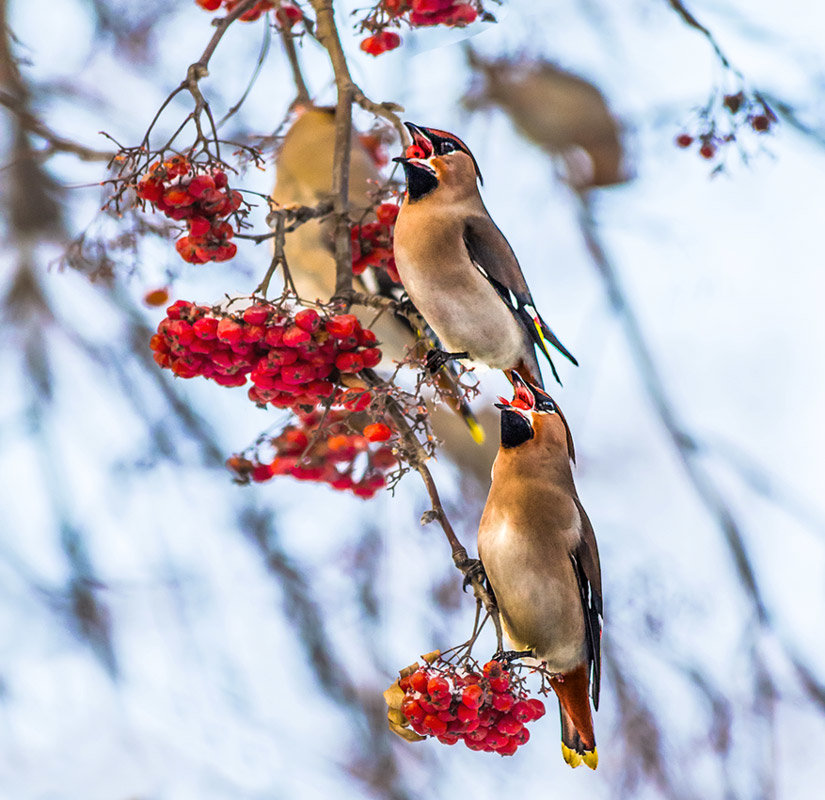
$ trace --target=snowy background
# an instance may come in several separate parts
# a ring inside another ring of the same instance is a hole
[[[564,387],[553,390],[577,439],[577,485],[599,539],[605,592],[605,673],[597,730],[600,770],[571,770],[561,761],[554,710],[532,729],[532,741],[510,760],[431,742],[409,745],[387,732],[381,691],[418,654],[466,639],[474,614],[439,530],[418,526],[427,499],[414,474],[368,503],[286,478],[261,486],[235,487],[221,463],[280,418],[249,404],[244,392],[158,375],[145,343],[164,313],[141,305],[145,291],[172,281],[173,296],[200,301],[253,289],[269,262],[267,245],[242,244],[236,261],[202,268],[182,263],[169,243],[151,240],[117,257],[115,280],[94,280],[55,261],[76,235],[115,236],[118,224],[98,216],[104,167],[63,153],[40,162],[60,185],[65,230],[24,234],[13,213],[12,167],[0,172],[5,206],[0,255],[0,477],[0,799],[63,800],[475,796],[742,798],[815,798],[825,779],[825,498],[825,399],[822,229],[825,174],[825,13],[817,2],[691,2],[690,10],[709,28],[748,83],[793,110],[769,135],[749,137],[747,165],[731,149],[724,173],[672,141],[724,77],[710,45],[662,0],[624,3],[519,1],[497,9],[500,24],[413,33],[399,50],[374,59],[361,53],[343,10],[338,19],[355,78],[371,99],[398,101],[411,121],[456,132],[471,146],[485,176],[484,201],[518,254],[538,307],[582,365],[561,365]],[[94,149],[112,147],[97,131],[133,144],[209,38],[211,16],[191,3],[16,0],[5,8],[34,111],[53,129]],[[520,138],[501,111],[465,111],[460,102],[471,82],[462,43],[470,38],[479,53],[543,56],[599,85],[622,124],[634,181],[592,193],[594,226],[661,376],[668,405],[695,446],[684,463],[656,412],[622,315],[611,310],[603,281],[584,245],[576,196],[560,181],[547,154]],[[234,25],[216,53],[203,88],[219,115],[238,99],[252,73],[266,26]],[[231,128],[270,135],[283,120],[295,92],[276,37],[258,82]],[[443,459],[435,471],[457,532],[472,550],[481,504],[461,498],[456,471]],[[335,100],[325,53],[309,39],[299,48],[309,83],[321,102]],[[756,577],[755,593],[744,589],[730,543],[739,537]],[[244,186],[268,193],[272,166],[246,173]],[[11,162],[15,118],[6,113],[0,133]],[[168,130],[190,109],[183,94],[170,111]],[[488,399],[503,389],[498,376],[480,375]]]

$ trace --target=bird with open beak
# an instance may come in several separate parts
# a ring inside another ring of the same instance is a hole
[[[583,763],[595,770],[598,761],[589,694],[597,710],[599,697],[602,606],[601,574],[597,546],[592,527],[576,492],[570,465],[575,459],[572,439],[566,420],[550,396],[514,371],[512,375],[515,395],[511,402],[501,398],[501,445],[492,470],[492,482],[478,532],[478,551],[500,612],[503,629],[516,650],[542,661],[560,703],[562,756],[573,768]]]
[[[559,380],[546,343],[550,344],[576,365],[576,361],[537,313],[522,271],[510,245],[487,212],[479,192],[480,169],[468,148],[459,138],[443,131],[405,123],[414,140],[403,156],[395,159],[405,169],[407,188],[395,226],[394,253],[397,269],[408,295],[447,350],[430,359],[436,366],[446,358],[471,358],[510,374],[515,369],[536,385],[543,386],[534,347],[538,346],[547,358],[555,378]]]

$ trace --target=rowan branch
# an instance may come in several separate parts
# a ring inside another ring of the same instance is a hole
[[[345,87],[350,91],[353,101],[365,110],[390,122],[397,131],[402,142],[409,141],[409,135],[397,113],[405,110],[396,103],[386,101],[377,103],[369,99],[351,77],[334,21],[334,13],[332,0],[309,0],[317,16],[317,28],[313,33],[317,39],[328,51],[339,91]]]
[[[346,60],[335,23],[332,1],[310,0],[317,16],[316,31],[318,40],[328,52],[334,73],[337,90],[337,102],[335,116],[335,133],[332,181],[333,214],[335,221],[335,250],[336,272],[335,291],[332,300],[342,302],[348,306],[352,288],[352,252],[350,234],[349,205],[349,173],[352,137],[352,120],[353,84],[346,64]]]
[[[20,100],[16,99],[6,91],[0,89],[0,104],[16,115],[21,128],[46,141],[47,145],[46,149],[34,151],[34,158],[45,159],[58,152],[69,153],[75,155],[81,160],[87,162],[108,162],[114,157],[115,153],[111,151],[103,151],[88,147],[61,135],[49,127],[26,107]]]
[[[304,79],[302,72],[295,45],[295,38],[288,27],[285,24],[281,29],[280,33],[285,52],[289,63],[296,89],[296,97],[292,104],[294,106],[300,104],[307,104],[311,103],[311,95]]]
[[[707,40],[722,65],[726,68],[738,72],[733,66],[719,45],[711,31],[698,20],[687,8],[681,0],[666,0],[671,7],[688,26],[700,32]]]
[[[466,584],[471,586],[476,600],[481,603],[492,620],[496,633],[497,651],[503,650],[503,638],[500,617],[495,601],[484,585],[479,567],[480,562],[469,558],[467,551],[458,538],[446,514],[434,480],[426,462],[428,456],[409,424],[403,412],[391,398],[387,409],[402,439],[404,457],[407,463],[419,473],[425,485],[430,501],[431,507],[422,517],[422,524],[438,521],[451,548],[451,556],[456,567],[463,574]],[[361,374],[371,388],[380,387],[384,382],[371,370],[364,370]]]

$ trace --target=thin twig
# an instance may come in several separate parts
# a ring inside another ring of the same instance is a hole
[[[311,103],[311,95],[303,77],[295,45],[295,38],[289,29],[286,25],[282,25],[280,32],[283,45],[291,70],[296,89],[296,97],[291,106]]]
[[[681,0],[667,0],[668,3],[686,24],[698,31],[704,36],[711,46],[720,62],[725,68],[733,70],[738,73],[722,50],[711,31],[698,20],[686,7]]]
[[[259,76],[271,46],[271,32],[269,26],[265,24],[264,29],[264,37],[259,55],[254,69],[246,88],[239,99],[224,115],[217,123],[217,128],[221,128],[225,122],[238,112],[249,95]]]
[[[317,28],[314,34],[318,40],[328,50],[340,96],[341,88],[347,88],[351,94],[353,102],[374,115],[388,120],[397,131],[402,142],[409,141],[409,135],[396,112],[403,112],[403,107],[391,102],[377,103],[369,99],[353,80],[350,74],[345,56],[335,26],[332,0],[309,0],[317,16]]]
[[[349,170],[351,157],[353,85],[346,63],[345,57],[335,23],[332,1],[311,0],[317,16],[316,27],[318,40],[328,52],[334,73],[337,90],[337,103],[335,117],[335,134],[332,179],[332,194],[334,206],[336,279],[333,300],[342,301],[348,305],[349,297],[352,293],[352,248],[350,236],[349,203]]]
[[[49,127],[7,92],[0,90],[0,104],[16,115],[22,128],[47,142],[48,148],[35,152],[35,158],[47,158],[57,152],[70,153],[77,156],[80,160],[88,162],[108,162],[115,156],[114,152],[93,149],[60,135]]]
[[[275,221],[274,253],[268,269],[263,279],[253,293],[266,297],[271,279],[279,265],[284,270],[284,283],[287,289],[297,296],[297,291],[288,268],[285,253],[285,214],[276,214]]]
[[[387,409],[403,441],[405,461],[419,473],[425,485],[432,507],[422,518],[422,522],[438,521],[451,548],[451,555],[454,563],[464,576],[465,580],[472,588],[476,600],[481,603],[493,622],[496,634],[497,650],[503,650],[502,629],[498,609],[493,598],[487,590],[480,576],[478,561],[471,559],[455,533],[443,507],[434,479],[426,464],[427,455],[397,404],[390,399]],[[361,374],[372,388],[384,382],[371,370],[364,370]]]

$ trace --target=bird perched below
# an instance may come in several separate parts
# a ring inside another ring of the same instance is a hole
[[[573,363],[578,364],[538,314],[515,254],[483,205],[477,183],[481,176],[476,161],[465,144],[451,133],[405,123],[414,140],[403,157],[393,159],[403,164],[408,187],[395,225],[394,252],[397,269],[408,295],[449,353],[440,357],[468,357],[507,372],[518,370],[535,384],[543,386],[534,347],[539,346],[547,358],[556,381],[558,377],[545,342],[549,342]]]
[[[493,467],[492,482],[478,532],[478,551],[500,612],[503,629],[517,650],[536,658],[553,676],[550,680],[560,703],[562,756],[573,768],[583,762],[594,770],[598,761],[588,692],[592,693],[593,707],[598,710],[600,675],[600,644],[602,609],[601,576],[597,546],[592,527],[576,493],[570,465],[575,458],[572,440],[565,418],[548,393],[522,380],[518,372],[512,372],[515,396],[510,403],[501,398],[501,445]]]
[[[310,105],[297,107],[295,120],[286,132],[276,156],[276,183],[271,196],[282,207],[313,206],[331,198],[335,129],[335,109]],[[335,291],[334,222],[330,219],[309,219],[285,237],[284,250],[291,277],[299,296],[308,300],[329,301]],[[483,409],[478,422],[463,402],[457,409],[431,408],[431,419],[435,433],[444,443],[449,457],[470,471],[484,489],[488,486],[490,466],[495,455],[495,444],[492,437],[480,447],[477,442],[483,438],[482,426],[496,420]],[[350,159],[349,186],[350,217],[365,222],[370,220],[377,190],[384,182],[377,163],[362,137],[353,131]],[[391,359],[401,360],[415,340],[415,333],[406,319],[385,313],[375,322],[376,310],[355,306],[353,312],[376,333],[384,353]],[[354,278],[355,289],[365,293],[374,292],[388,295],[401,290],[383,271],[374,276],[368,272]],[[454,378],[445,368],[439,375],[439,382],[449,386]],[[375,279],[368,285],[366,279]]]

